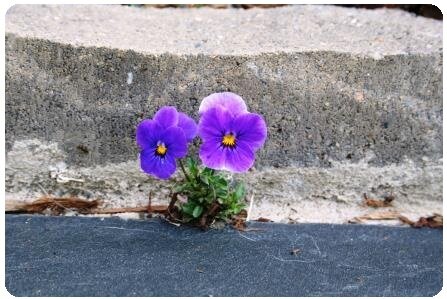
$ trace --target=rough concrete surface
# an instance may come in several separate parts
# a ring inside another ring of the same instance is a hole
[[[203,231],[188,227],[177,227],[153,219],[144,221],[124,221],[116,218],[102,219],[97,218],[16,216],[7,215],[6,220],[6,286],[9,292],[16,296],[364,296],[434,296],[442,289],[442,230],[382,227],[367,227],[359,225],[314,225],[310,224],[290,225],[255,223],[249,225],[262,231],[241,232],[231,229]],[[296,255],[290,253],[296,249]]]
[[[370,150],[375,151],[377,163],[399,162],[406,156],[418,160],[425,156],[441,157],[442,107],[442,22],[416,17],[397,11],[367,11],[332,7],[302,6],[269,10],[174,10],[140,9],[115,6],[18,6],[11,7],[6,19],[6,48],[7,144],[10,149],[15,139],[30,137],[59,142],[68,154],[69,163],[86,164],[126,161],[137,153],[134,141],[135,126],[143,117],[148,117],[163,104],[171,104],[195,116],[201,99],[212,92],[230,90],[242,95],[251,110],[263,114],[269,126],[269,141],[260,155],[260,163],[266,165],[285,165],[296,162],[304,166],[329,166],[328,158],[359,160]],[[217,29],[230,32],[228,23],[236,25],[233,37],[239,43],[232,43],[227,37],[222,44],[210,44],[213,48],[222,52],[212,53],[182,44],[179,38],[194,41],[204,37],[198,29],[214,34],[210,41],[219,40]],[[185,23],[200,17],[207,26]],[[263,35],[271,41],[272,47],[258,39]],[[263,13],[259,21],[248,22],[255,15]],[[309,32],[314,37],[302,39],[302,32]],[[88,153],[80,150],[77,145],[86,146]],[[337,41],[336,35],[344,36],[344,42]],[[308,47],[309,41],[313,41],[318,47]],[[357,39],[365,41],[358,49]],[[224,49],[237,49],[234,55]],[[245,27],[237,22],[247,22],[250,26]],[[282,37],[279,28],[288,32]],[[361,25],[351,24],[353,18]],[[373,50],[382,56],[371,55]],[[174,44],[164,42],[162,36]],[[138,28],[144,31],[138,36]]]
[[[150,116],[162,105],[169,104],[196,117],[201,98],[213,92],[229,90],[240,94],[246,101],[250,110],[262,114],[268,125],[268,141],[259,153],[255,170],[245,178],[254,189],[259,207],[284,221],[289,217],[283,209],[271,210],[269,204],[283,206],[286,202],[304,212],[325,204],[344,218],[359,201],[363,192],[381,193],[391,191],[398,193],[399,204],[416,214],[439,212],[442,205],[442,22],[415,16],[396,10],[364,10],[325,6],[295,6],[264,10],[258,9],[245,10],[181,9],[174,10],[144,9],[119,6],[41,6],[15,5],[6,15],[6,174],[7,196],[24,199],[32,198],[38,192],[75,193],[89,197],[102,195],[109,205],[140,204],[146,197],[149,189],[166,190],[166,184],[155,182],[138,172],[138,150],[134,142],[135,128],[139,121]],[[317,219],[301,213],[290,216],[304,221]],[[80,178],[84,181],[74,181],[66,178]],[[338,223],[342,217],[330,218]],[[263,182],[263,176],[274,183]]]
[[[382,167],[369,165],[367,159],[354,163],[334,162],[331,168],[309,167],[264,167],[233,177],[246,181],[249,191],[247,201],[253,196],[253,206],[251,212],[251,219],[262,217],[281,222],[308,222],[345,223],[354,217],[373,212],[375,209],[363,206],[363,193],[367,193],[370,197],[382,199],[387,195],[394,194],[396,199],[393,203],[394,207],[385,209],[400,212],[414,220],[420,217],[442,212],[442,161],[425,160],[422,165],[410,160]],[[56,196],[76,195],[82,198],[103,198],[105,207],[130,207],[147,205],[150,192],[153,204],[168,204],[170,188],[175,182],[183,177],[179,171],[171,181],[165,182],[151,178],[140,171],[138,160],[87,167],[76,167],[67,165],[65,154],[55,143],[43,144],[37,140],[18,141],[8,155],[8,162],[6,166],[6,199],[34,200],[48,192]],[[140,217],[136,213],[125,217]],[[396,224],[393,220],[384,223]]]
[[[386,55],[407,54],[438,54],[442,46],[442,22],[422,17],[417,17],[399,10],[368,10],[350,9],[332,6],[309,6],[300,5],[270,9],[232,9],[218,10],[210,8],[192,9],[160,9],[89,5],[14,5],[8,12],[6,18],[7,32],[26,37],[44,39],[75,46],[115,48],[153,55],[167,53],[179,55],[256,55],[261,53],[330,51],[364,55],[378,58]]]

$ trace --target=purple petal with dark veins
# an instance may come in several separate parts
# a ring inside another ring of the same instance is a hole
[[[142,170],[147,173],[155,176],[161,179],[166,179],[170,178],[176,169],[176,162],[174,157],[170,155],[165,155],[163,158],[156,155],[154,150],[149,148],[144,150],[140,154],[140,165]]]
[[[255,159],[255,155],[249,144],[244,142],[240,142],[237,147],[233,148],[223,148],[220,144],[213,141],[209,141],[202,144],[199,152],[199,156],[205,166],[213,169],[220,170],[227,170],[233,172],[244,172],[253,166]]]
[[[225,169],[235,173],[245,172],[253,166],[255,159],[255,155],[251,147],[248,143],[240,141],[234,149],[226,149],[225,165]]]
[[[198,133],[201,138],[205,141],[211,139],[217,139],[221,140],[224,135],[231,129],[231,123],[233,119],[232,115],[227,111],[221,108],[211,108],[205,113],[201,116],[198,127]]]
[[[163,130],[161,126],[156,122],[152,120],[144,120],[137,126],[136,133],[136,141],[139,146],[142,149],[154,147],[159,139]]]
[[[171,156],[174,158],[180,158],[184,157],[187,153],[187,143],[185,135],[183,129],[176,127],[170,127],[164,131],[160,140],[160,141],[164,143],[167,149],[166,156]]]
[[[267,136],[267,129],[266,124],[264,120],[260,115],[253,113],[249,113],[237,116],[232,123],[232,130],[236,136],[236,140],[245,142],[249,144],[253,150],[256,150],[263,146]]]
[[[225,165],[225,158],[226,156],[224,148],[221,147],[219,142],[217,142],[214,140],[210,140],[204,142],[201,146],[199,152],[199,156],[203,164],[207,167],[214,169],[220,170],[224,169]]]

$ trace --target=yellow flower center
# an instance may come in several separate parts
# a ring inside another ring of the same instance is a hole
[[[162,156],[166,154],[167,150],[167,148],[163,145],[165,144],[159,144],[158,146],[157,144],[156,153],[161,156]]]
[[[222,140],[222,144],[227,147],[234,147],[236,144],[236,139],[234,135],[230,133],[231,134],[228,134],[224,135]]]

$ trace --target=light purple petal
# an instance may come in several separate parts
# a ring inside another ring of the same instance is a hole
[[[233,118],[229,112],[220,108],[212,108],[202,115],[198,127],[198,133],[201,138],[205,141],[212,139],[221,139],[231,128],[231,123],[233,120]]]
[[[159,123],[163,128],[167,128],[173,126],[177,126],[178,122],[178,113],[175,107],[169,106],[164,106],[154,115],[153,120]]]
[[[253,150],[256,150],[263,146],[267,136],[267,129],[266,124],[264,120],[260,115],[253,113],[248,113],[236,117],[232,123],[232,129],[236,135],[237,141],[242,141],[247,143],[251,146]]]
[[[209,140],[204,142],[201,146],[199,152],[199,156],[202,162],[205,166],[213,169],[220,170],[224,169],[225,165],[225,158],[226,156],[224,148],[221,147],[219,142],[213,140]]]
[[[174,157],[167,155],[162,158],[156,155],[154,149],[144,149],[140,154],[140,165],[142,170],[147,173],[157,177],[161,179],[166,179],[170,178],[176,169],[176,163]]]
[[[167,149],[167,156],[171,156],[174,158],[180,158],[184,157],[187,153],[187,143],[186,138],[184,132],[181,128],[177,127],[170,127],[163,132],[161,140],[165,145]]]
[[[225,165],[225,169],[237,173],[241,172],[245,172],[253,166],[255,160],[255,156],[253,151],[248,143],[244,142],[238,142],[237,146],[233,149],[227,149],[226,152]]]
[[[194,120],[185,114],[186,113],[179,112],[178,115],[178,124],[177,126],[183,129],[186,138],[188,142],[189,142],[194,139],[197,133],[197,126]]]
[[[212,108],[219,107],[228,111],[234,116],[240,115],[248,112],[247,107],[243,99],[238,95],[234,93],[230,92],[224,92],[220,93],[214,93],[208,96],[203,99],[199,108],[199,114],[203,114]]]
[[[142,149],[153,147],[157,142],[159,140],[162,129],[160,125],[156,122],[152,120],[144,120],[137,126],[136,133],[136,139],[137,143],[140,147]]]

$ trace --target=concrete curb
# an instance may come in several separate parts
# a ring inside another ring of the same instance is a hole
[[[258,155],[253,177],[266,177],[277,182],[276,172],[292,173],[281,186],[267,186],[255,181],[257,194],[278,193],[288,194],[279,200],[292,203],[295,210],[301,210],[311,201],[318,204],[319,186],[330,186],[321,202],[333,202],[332,198],[343,198],[343,202],[356,205],[364,192],[395,192],[407,203],[416,203],[409,209],[416,214],[438,212],[442,196],[437,185],[443,177],[438,170],[442,163],[442,23],[392,10],[369,11],[328,6],[296,6],[265,10],[171,10],[141,9],[118,6],[38,6],[16,5],[8,11],[6,18],[6,173],[7,196],[32,199],[42,188],[55,193],[71,193],[89,197],[104,196],[110,205],[134,205],[147,196],[147,188],[159,190],[167,187],[136,173],[138,150],[134,142],[135,127],[142,119],[150,117],[162,105],[173,105],[197,118],[197,110],[201,99],[212,92],[230,90],[243,96],[251,110],[263,115],[268,123],[268,141]],[[340,185],[336,175],[327,177],[326,173],[340,170],[339,177],[352,168],[364,171],[364,177],[374,176],[379,166],[388,176],[374,180],[373,185],[347,175]],[[306,185],[306,177],[314,172],[319,171],[318,178]],[[423,206],[422,198],[433,199],[439,204]],[[308,196],[298,197],[296,191],[311,190]],[[259,201],[274,202],[274,196],[267,196]],[[285,220],[287,206],[279,209]],[[387,171],[399,167],[399,172]]]

